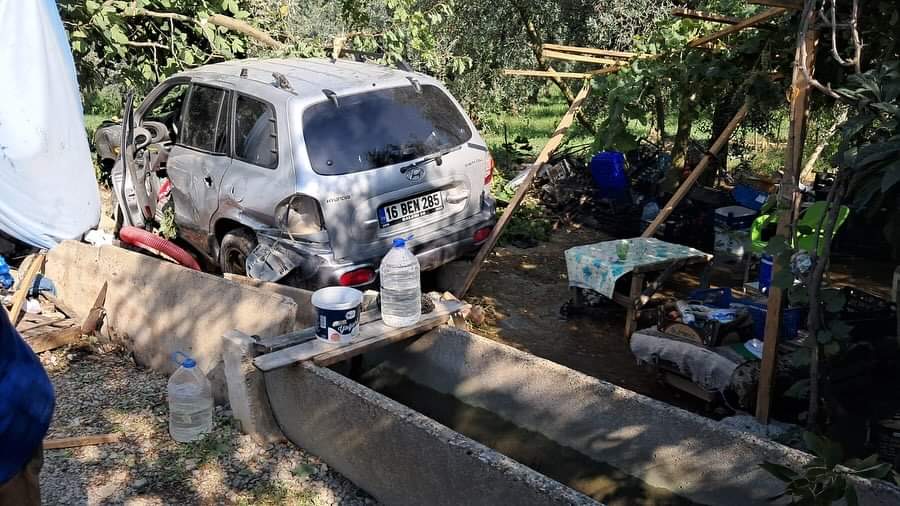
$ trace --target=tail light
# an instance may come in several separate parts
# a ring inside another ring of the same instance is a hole
[[[485,185],[490,185],[492,181],[494,169],[495,169],[495,162],[492,156],[488,153],[488,162],[484,182]]]
[[[324,228],[320,206],[316,200],[309,196],[298,194],[291,197],[281,204],[279,206],[276,211],[276,215],[281,225],[288,234],[302,236],[321,232]]]
[[[366,284],[374,280],[375,276],[375,271],[370,268],[361,268],[342,274],[339,278],[339,284],[343,286],[357,286]]]
[[[473,236],[473,240],[476,244],[480,243],[484,241],[488,238],[491,233],[493,227],[484,227],[477,230],[476,231]]]

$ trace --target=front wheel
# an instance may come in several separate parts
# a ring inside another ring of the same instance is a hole
[[[256,247],[258,243],[254,233],[247,229],[240,228],[229,231],[225,234],[221,242],[219,256],[220,267],[223,273],[232,273],[247,276],[246,261],[249,255]]]

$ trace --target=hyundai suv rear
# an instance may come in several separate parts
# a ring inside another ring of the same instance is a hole
[[[135,113],[136,131],[147,130],[150,141],[121,151],[138,162],[132,178],[121,162],[112,170],[117,194],[130,224],[142,225],[150,215],[133,203],[136,188],[154,190],[157,175],[168,176],[179,237],[221,270],[311,288],[334,284],[365,286],[376,278],[379,262],[395,237],[405,237],[426,271],[473,252],[488,236],[495,221],[495,204],[488,191],[494,165],[485,143],[461,108],[439,82],[425,75],[382,66],[340,60],[288,59],[234,61],[201,67],[177,75],[157,86]],[[155,195],[138,194],[137,201],[153,201]],[[153,163],[141,150],[157,153]]]

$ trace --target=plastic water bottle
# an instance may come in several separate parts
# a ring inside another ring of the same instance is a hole
[[[0,256],[0,288],[8,290],[12,287],[14,283],[14,279],[10,273],[10,269],[3,256]]]
[[[181,366],[174,372],[168,382],[169,429],[171,437],[177,442],[187,442],[200,439],[202,435],[211,431],[212,427],[213,401],[210,382],[205,375],[196,365],[196,361],[181,352],[176,352],[173,356],[173,360]]]
[[[380,271],[382,320],[386,325],[394,327],[404,327],[414,325],[421,317],[421,288],[420,267],[417,257],[407,248],[405,239],[399,238],[393,240],[393,246],[382,260]]]

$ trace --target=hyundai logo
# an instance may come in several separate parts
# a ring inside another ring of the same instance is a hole
[[[422,167],[412,167],[406,171],[406,177],[409,181],[413,182],[417,182],[423,179],[425,175],[425,169]]]

